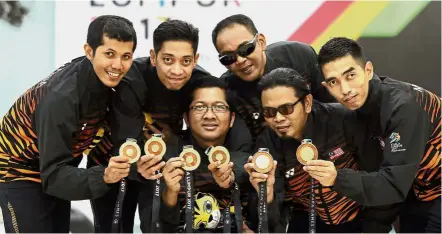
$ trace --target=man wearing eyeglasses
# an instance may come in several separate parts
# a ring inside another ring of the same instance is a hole
[[[229,70],[221,76],[227,82],[229,90],[235,91],[237,96],[234,106],[239,116],[246,122],[253,136],[254,140],[264,128],[265,122],[261,112],[261,104],[259,94],[257,90],[257,83],[262,76],[279,67],[285,67],[294,69],[307,79],[312,90],[313,98],[325,102],[330,102],[334,100],[320,84],[324,79],[317,65],[316,54],[313,48],[308,45],[298,42],[293,42],[283,41],[272,44],[267,47],[265,36],[257,30],[252,20],[247,16],[239,14],[230,16],[220,21],[213,30],[212,35],[212,41],[214,45],[219,53],[219,61]]]
[[[352,143],[352,137],[344,124],[344,116],[351,116],[353,113],[338,103],[327,104],[313,100],[308,83],[295,70],[287,68],[277,68],[264,76],[259,83],[259,90],[263,92],[261,98],[264,118],[268,126],[258,138],[255,147],[267,148],[279,165],[275,174],[275,194],[284,194],[284,207],[280,214],[287,214],[285,208],[290,208],[292,213],[296,209],[306,210],[310,209],[310,201],[311,177],[303,168],[296,156],[298,148],[304,139],[310,139],[318,151],[318,158],[331,162],[338,168],[349,168],[357,171],[359,167],[354,156],[359,153]],[[316,211],[319,218],[316,222],[318,232],[377,232],[381,229],[372,229],[371,222],[378,222],[375,220],[364,220],[364,215],[374,211],[367,208],[346,197],[339,194],[331,187],[323,186],[315,180],[315,195]],[[292,217],[290,223],[288,232],[308,232],[308,217]],[[245,166],[250,175],[250,182],[258,179],[269,179],[267,175],[253,172],[250,164]],[[283,200],[275,202],[282,204]],[[280,196],[275,195],[275,200]]]
[[[232,151],[231,146],[225,139],[229,137],[238,137],[227,134],[235,119],[235,113],[231,111],[224,82],[215,77],[207,76],[197,82],[196,87],[192,93],[190,103],[186,104],[189,108],[183,116],[190,130],[185,136],[180,145],[191,145],[201,155],[201,164],[192,172],[194,181],[194,211],[193,230],[200,232],[222,232],[225,221],[225,209],[230,209],[229,203],[233,204],[232,189],[235,183],[240,186],[242,193],[247,192],[244,182],[248,182],[243,167],[249,154]],[[184,181],[183,159],[177,156],[180,152],[179,149],[172,158],[168,159],[162,173],[166,184],[166,188],[163,193],[160,215],[163,225],[163,232],[182,232],[186,223],[185,212],[186,201]],[[209,146],[224,146],[229,150],[231,162],[221,166],[219,162],[211,164],[205,152]],[[238,232],[237,224],[243,224],[241,216],[232,216],[232,228],[229,232]],[[239,223],[234,219],[239,217]],[[248,230],[246,224],[243,229]]]

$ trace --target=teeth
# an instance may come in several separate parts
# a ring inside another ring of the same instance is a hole
[[[107,72],[110,76],[117,77],[121,74],[117,73]]]

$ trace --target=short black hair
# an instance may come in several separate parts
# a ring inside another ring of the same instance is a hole
[[[174,19],[170,19],[163,22],[154,30],[153,37],[153,44],[155,52],[158,54],[162,47],[164,42],[171,41],[183,41],[191,43],[195,55],[197,51],[199,42],[199,29],[193,26],[192,24],[185,21]]]
[[[118,16],[114,15],[102,15],[93,20],[90,24],[88,30],[87,39],[87,43],[92,47],[94,55],[96,50],[99,46],[103,45],[103,41],[104,35],[110,39],[115,39],[119,41],[126,42],[133,41],[133,48],[132,52],[134,52],[136,48],[137,44],[137,37],[136,32],[131,21],[123,17]]]
[[[258,31],[254,23],[251,18],[245,15],[241,14],[236,14],[228,17],[220,21],[215,27],[212,32],[212,41],[216,49],[216,44],[218,35],[220,32],[226,28],[233,26],[234,24],[238,24],[243,26],[247,28],[250,33],[254,35],[258,33]]]
[[[282,86],[292,88],[295,90],[295,96],[298,98],[303,98],[307,95],[311,93],[311,90],[307,80],[301,76],[298,72],[290,68],[277,68],[262,77],[258,84],[258,88],[261,93],[266,90],[269,89]]]
[[[186,107],[188,108],[193,101],[195,92],[200,89],[207,88],[219,88],[223,90],[225,94],[226,102],[230,107],[231,101],[230,95],[231,96],[227,90],[227,85],[223,80],[213,76],[209,75],[205,75],[198,80],[192,83],[192,85],[189,97]]]
[[[346,56],[350,55],[364,67],[367,60],[366,59],[363,52],[363,48],[354,40],[348,38],[342,37],[336,37],[331,39],[323,45],[319,52],[318,57],[318,65],[321,67],[327,63]]]

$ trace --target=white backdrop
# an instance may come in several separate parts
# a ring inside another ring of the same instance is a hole
[[[200,54],[199,64],[214,75],[220,76],[226,69],[217,61],[217,53],[211,41],[211,31],[219,21],[230,15],[240,13],[250,16],[254,21],[258,30],[267,36],[268,43],[287,39],[324,1],[296,1],[282,0],[278,1],[262,0],[258,1],[244,0],[123,0],[94,0],[82,1],[56,1],[55,16],[55,63],[57,67],[69,61],[73,58],[84,54],[82,45],[86,42],[87,29],[92,18],[105,14],[113,14],[125,17],[132,21],[137,32],[139,44],[134,57],[147,56],[149,51],[153,46],[152,37],[154,29],[167,17],[184,20],[190,22],[200,30],[200,42],[198,50]],[[117,6],[122,5],[127,4],[127,6]],[[201,6],[205,4],[211,6]]]

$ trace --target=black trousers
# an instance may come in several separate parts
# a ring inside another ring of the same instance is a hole
[[[407,197],[406,201],[401,204],[399,216],[399,232],[404,233],[441,233],[441,199],[440,197],[432,201],[426,202],[418,200],[414,194],[410,192]]]
[[[115,183],[109,191],[103,196],[99,198],[91,200],[91,205],[94,217],[94,224],[96,233],[108,233],[112,232],[112,224],[115,206],[119,190],[119,183]],[[126,192],[123,203],[122,214],[120,222],[120,232],[127,233],[133,233],[133,229],[138,196],[138,182],[130,180],[126,180],[127,183]]]
[[[15,182],[4,183],[0,183],[0,205],[3,213],[4,225],[6,233],[65,233],[69,233],[70,229],[70,201],[63,200],[49,195],[44,194],[40,183],[29,181],[13,181]]]

